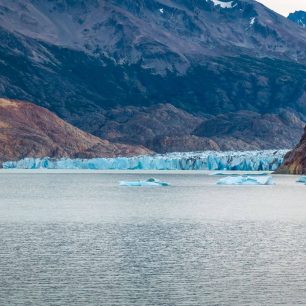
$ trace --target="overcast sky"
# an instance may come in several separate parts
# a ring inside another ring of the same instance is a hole
[[[268,7],[282,15],[286,16],[291,12],[293,12],[297,10],[302,10],[306,11],[306,0],[257,0],[257,1],[262,3]]]

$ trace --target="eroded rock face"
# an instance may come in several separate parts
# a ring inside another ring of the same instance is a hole
[[[277,172],[281,173],[300,174],[306,174],[306,126],[305,128],[304,134],[300,142],[293,151],[289,152],[285,157],[284,163]]]
[[[196,127],[203,122],[204,118],[197,117],[189,113],[177,108],[172,105],[167,103],[168,104],[160,104],[150,107],[133,107],[131,106],[118,108],[105,112],[104,115],[103,123],[94,130],[90,131],[94,134],[114,142],[120,142],[134,144],[140,144],[152,148],[152,149],[161,146],[165,148],[164,146],[158,144],[161,139],[165,137],[177,137],[177,138],[186,136],[191,134]],[[184,148],[190,151],[190,147],[186,145],[179,149],[178,147],[178,151],[184,150]],[[174,150],[169,147],[169,152]],[[87,129],[93,125],[89,124]]]
[[[155,138],[153,142],[149,144],[149,147],[154,148],[155,151],[160,153],[175,152],[185,152],[220,151],[220,146],[214,141],[208,138],[202,137],[198,137],[194,135],[186,135],[182,136],[164,136]]]
[[[0,162],[8,160],[18,160],[25,157],[82,157],[86,158],[99,157],[128,156],[144,154],[150,153],[150,151],[142,147],[120,144],[115,144],[91,135],[78,129],[67,123],[49,111],[33,104],[12,100],[4,99],[0,99]]]
[[[293,148],[300,138],[305,124],[304,118],[294,111],[289,109],[280,109],[274,114],[260,114],[256,112],[243,111],[214,116],[206,114],[198,115],[189,113],[167,103],[156,105],[152,107],[122,107],[96,115],[96,119],[91,121],[83,121],[83,128],[100,137],[109,141],[143,145],[158,153],[215,150],[251,150]]]
[[[220,145],[221,150],[251,150],[281,148],[290,148],[294,147],[301,135],[305,122],[297,113],[291,110],[280,109],[275,113],[263,114],[247,111],[243,111],[219,115],[203,122],[194,132],[195,135],[210,138]]]

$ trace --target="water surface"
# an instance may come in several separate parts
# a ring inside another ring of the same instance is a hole
[[[306,186],[295,183],[296,177],[275,176],[276,186],[220,186],[214,185],[218,178],[202,172],[157,172],[154,176],[173,185],[166,188],[140,188],[118,187],[118,180],[146,179],[152,175],[147,173],[108,172],[62,173],[56,171],[44,173],[37,171],[12,172],[2,171],[0,175],[0,305],[195,305],[306,304],[306,200]]]

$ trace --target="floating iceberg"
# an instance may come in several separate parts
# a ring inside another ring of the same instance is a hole
[[[300,177],[297,181],[299,183],[305,183],[306,185],[306,176],[304,176]]]
[[[255,173],[251,174],[253,173],[243,174],[236,174],[230,173],[232,174],[226,173],[218,172],[220,173],[214,173],[210,175],[215,176],[229,176],[233,177],[242,176],[246,177],[249,176],[266,176],[269,174],[267,173]]]
[[[220,179],[217,183],[219,185],[274,185],[273,180],[271,176],[262,176],[258,177],[254,176],[231,176],[224,178]]]
[[[154,178],[151,178],[145,181],[122,181],[118,184],[120,184],[120,186],[139,187],[154,186],[156,186],[162,187],[169,186],[169,184],[165,182],[163,182]]]
[[[8,169],[12,168],[23,169],[83,169],[106,170],[213,170],[222,171],[227,170],[250,171],[274,171],[282,164],[284,157],[288,150],[268,150],[266,151],[253,151],[237,152],[233,151],[223,152],[208,151],[202,152],[172,153],[161,155],[154,155],[130,157],[105,158],[85,159],[76,159],[64,158],[60,159],[44,158],[26,158],[19,161],[11,161],[3,163],[3,168]]]

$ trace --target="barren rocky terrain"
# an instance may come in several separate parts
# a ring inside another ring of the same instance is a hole
[[[150,151],[142,147],[110,143],[109,141],[98,138],[80,130],[65,122],[47,110],[30,103],[4,99],[0,99],[0,162],[11,160],[18,160],[27,157],[72,157],[87,158],[98,157],[127,156],[145,154],[149,154]]]

